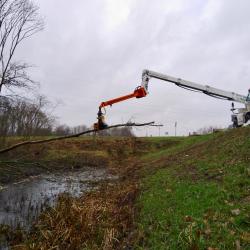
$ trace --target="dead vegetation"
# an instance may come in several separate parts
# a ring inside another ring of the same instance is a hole
[[[63,194],[59,199],[55,208],[50,208],[42,214],[30,233],[19,233],[8,234],[9,239],[12,243],[14,249],[85,249],[115,249],[127,244],[126,239],[130,237],[131,229],[134,225],[136,211],[134,205],[138,190],[138,180],[140,165],[136,163],[135,158],[137,154],[139,155],[146,150],[149,150],[152,146],[151,142],[145,142],[136,138],[124,139],[117,138],[112,140],[99,138],[95,141],[87,139],[66,141],[58,143],[54,142],[51,146],[53,149],[53,158],[56,154],[61,155],[60,151],[65,150],[65,152],[70,150],[74,152],[74,157],[83,153],[90,156],[94,152],[105,160],[109,159],[107,166],[111,173],[119,174],[119,180],[106,183],[102,183],[98,191],[91,192],[77,199]]]
[[[16,245],[15,249],[78,249],[82,248],[91,249],[113,249],[123,244],[123,240],[128,235],[134,219],[135,213],[133,204],[138,190],[136,186],[130,184],[116,187],[115,189],[111,186],[104,187],[97,192],[92,192],[81,198],[75,199],[65,196],[60,197],[56,207],[50,209],[40,217],[40,219],[35,227],[33,233],[29,235],[25,244]]]

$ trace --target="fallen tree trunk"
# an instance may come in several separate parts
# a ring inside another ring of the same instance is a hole
[[[58,140],[62,140],[65,139],[78,137],[85,134],[96,132],[98,132],[97,130],[93,129],[89,130],[87,130],[83,132],[71,135],[56,137],[48,139],[32,141],[27,141],[16,144],[1,150],[0,149],[0,154],[5,153],[22,146],[26,145],[30,145],[44,143],[50,142]],[[147,126],[152,125],[155,123],[153,122],[150,122],[146,123],[130,123],[120,124],[109,126],[99,131],[110,129],[112,128],[123,127],[132,127],[137,126],[135,127],[143,126]]]

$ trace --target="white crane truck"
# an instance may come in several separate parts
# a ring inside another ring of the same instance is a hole
[[[103,102],[100,104],[98,114],[98,121],[94,125],[95,129],[98,130],[103,128],[107,126],[104,121],[104,116],[102,110],[104,107],[132,98],[140,98],[145,97],[148,93],[148,85],[151,78],[159,79],[171,83],[173,83],[178,86],[188,90],[200,92],[213,97],[225,100],[232,101],[232,108],[231,110],[233,113],[231,117],[233,123],[233,127],[240,127],[247,123],[250,119],[250,88],[248,91],[248,95],[246,96],[231,92],[215,88],[207,85],[203,85],[189,81],[167,75],[153,71],[149,70],[144,70],[142,74],[142,81],[141,85],[136,88],[133,93]],[[245,107],[236,109],[234,106],[234,101],[245,105]]]

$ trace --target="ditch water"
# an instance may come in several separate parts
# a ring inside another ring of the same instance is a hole
[[[106,170],[102,168],[87,167],[83,169],[52,174],[46,174],[36,177],[32,177],[22,182],[14,184],[4,187],[4,189],[0,190],[0,224],[10,225],[12,229],[20,225],[22,228],[29,229],[34,221],[46,207],[55,205],[58,195],[63,193],[67,193],[73,196],[79,196],[85,192],[94,189],[98,181],[112,179],[115,177],[107,174]],[[1,248],[1,238],[0,240],[0,249],[3,249],[3,244]]]

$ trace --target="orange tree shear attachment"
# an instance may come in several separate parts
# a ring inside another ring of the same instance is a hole
[[[133,93],[113,99],[101,103],[99,107],[98,115],[97,119],[98,119],[97,123],[94,124],[94,128],[95,130],[99,130],[103,129],[107,127],[107,125],[104,120],[104,114],[103,114],[101,109],[107,106],[110,106],[116,103],[124,101],[128,99],[135,98],[141,98],[146,96],[147,94],[147,93],[144,87],[140,86],[136,88]]]

